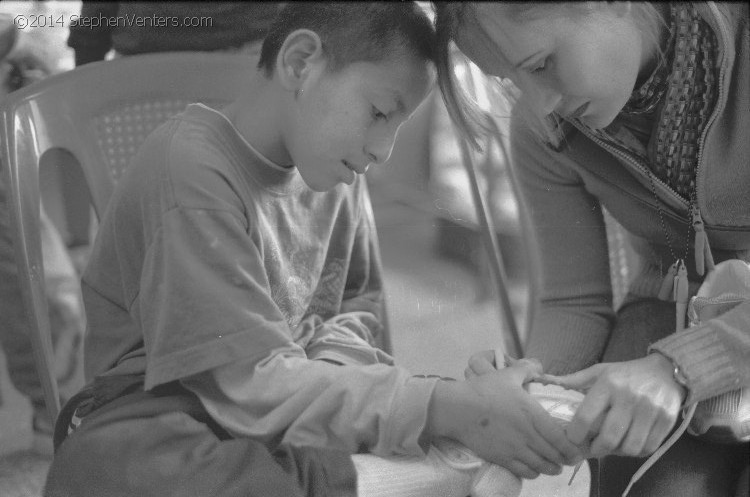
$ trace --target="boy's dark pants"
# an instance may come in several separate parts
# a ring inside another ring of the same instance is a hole
[[[356,473],[349,453],[319,448],[281,447],[271,453],[262,443],[245,438],[232,438],[212,421],[195,395],[175,383],[146,393],[139,385],[88,414],[78,428],[64,440],[57,450],[48,475],[45,492],[48,497],[126,496],[131,497],[203,496],[207,497],[254,496],[356,496]],[[56,441],[60,439],[60,430],[66,431],[67,423],[61,415]]]
[[[640,497],[734,497],[740,475],[750,463],[750,444],[722,445],[702,441],[686,433],[651,467],[631,490],[630,495]],[[650,344],[672,333],[675,327],[675,308],[673,303],[651,300],[635,300],[625,304],[618,313],[617,323],[603,358],[603,362],[617,362],[644,357]],[[590,496],[595,497],[621,496],[631,477],[646,459],[611,456],[597,461],[591,461],[592,480]]]

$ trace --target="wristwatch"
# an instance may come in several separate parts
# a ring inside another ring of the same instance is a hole
[[[688,381],[682,370],[678,364],[674,361],[671,361],[674,367],[673,372],[673,377],[676,383],[681,386],[685,389],[685,397],[682,402],[683,407],[685,401],[688,397],[690,392],[689,390]]]
[[[688,383],[687,379],[681,369],[680,366],[673,361],[674,368],[673,372],[673,376],[676,382],[687,390],[688,388]]]
[[[686,394],[689,389],[687,377],[685,376],[680,367],[673,359],[658,351],[653,351],[670,361],[673,368],[673,372],[672,376],[676,383],[686,389]]]

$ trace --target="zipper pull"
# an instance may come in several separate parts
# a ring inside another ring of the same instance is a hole
[[[687,275],[687,271],[684,260],[680,259],[677,275],[674,279],[673,294],[674,300],[676,304],[676,331],[678,332],[685,329],[685,325],[688,301],[689,299],[689,288]]]
[[[667,273],[662,282],[658,295],[658,299],[664,301],[670,301],[670,293],[674,294],[674,280],[677,274],[679,259],[670,266]]]
[[[698,206],[693,204],[691,208],[692,214],[692,223],[695,234],[694,247],[695,266],[696,270],[699,275],[704,275],[706,268],[710,273],[714,268],[714,262],[708,240],[703,221]]]

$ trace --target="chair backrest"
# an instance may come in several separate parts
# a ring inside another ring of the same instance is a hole
[[[214,106],[228,103],[239,95],[254,72],[255,58],[240,54],[178,52],[140,55],[91,64],[46,79],[10,94],[0,104],[0,164],[7,190],[11,224],[13,228],[20,285],[29,318],[35,359],[52,420],[56,418],[60,406],[52,358],[52,346],[45,294],[39,223],[40,196],[39,181],[39,166],[44,153],[63,150],[75,159],[82,169],[96,215],[101,218],[118,179],[147,135],[157,126],[192,102],[201,102]]]
[[[522,357],[524,353],[523,338],[528,336],[528,330],[520,330],[510,296],[510,286],[501,249],[497,237],[496,225],[493,214],[492,203],[493,197],[498,195],[499,189],[493,183],[500,178],[487,177],[487,192],[483,189],[478,177],[476,159],[484,161],[485,174],[494,169],[490,166],[495,159],[494,146],[498,151],[498,156],[503,163],[502,168],[507,171],[510,167],[510,158],[505,148],[505,142],[497,122],[489,111],[484,110],[484,116],[488,124],[494,127],[495,133],[484,137],[481,154],[472,153],[470,145],[466,139],[458,138],[461,155],[461,160],[469,178],[471,198],[474,205],[484,247],[487,253],[489,266],[497,292],[498,301],[504,326],[500,328],[503,340],[503,350],[514,357]],[[462,83],[473,99],[477,99],[481,95],[488,100],[486,82],[481,76],[480,70],[465,57],[454,57],[455,65]],[[536,296],[532,278],[529,284],[525,323],[527,328],[531,326],[531,320]],[[525,228],[522,222],[521,227],[522,234]],[[456,129],[456,134],[460,136],[460,132]],[[525,221],[523,214],[520,221]]]

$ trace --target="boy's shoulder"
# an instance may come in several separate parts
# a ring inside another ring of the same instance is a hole
[[[136,159],[133,164],[147,162],[146,167],[152,167],[155,162],[165,168],[174,181],[189,180],[192,173],[198,174],[202,171],[213,171],[229,178],[233,177],[238,169],[251,162],[255,162],[252,155],[247,154],[243,141],[231,123],[218,111],[201,104],[191,104],[182,112],[171,117],[149,135],[139,152],[140,160]]]
[[[209,109],[191,105],[184,111],[171,117],[148,135],[133,158],[127,170],[118,183],[117,189],[121,196],[150,200],[167,208],[180,204],[201,206],[201,192],[216,197],[226,196],[232,193],[234,183],[240,181],[237,167],[233,164],[238,160],[232,144],[232,139],[216,118],[211,116]]]

